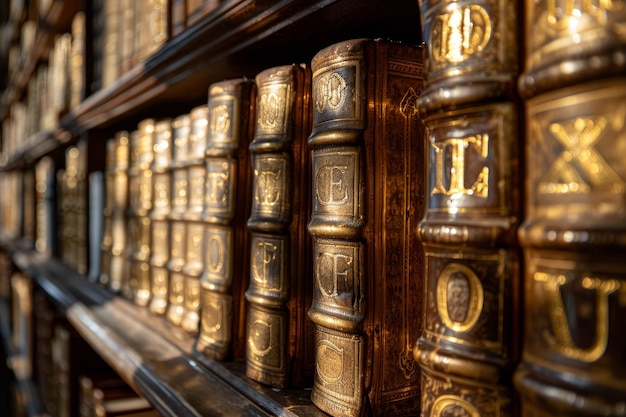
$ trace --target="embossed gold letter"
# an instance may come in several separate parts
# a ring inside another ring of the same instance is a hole
[[[318,258],[317,262],[316,275],[319,289],[325,297],[336,297],[339,295],[338,288],[338,281],[342,278],[345,282],[348,278],[351,266],[353,261],[353,257],[341,254],[325,253],[321,253]],[[330,277],[332,281],[329,283],[323,281],[322,277]]]
[[[561,293],[561,287],[568,282],[565,275],[540,272],[535,272],[533,278],[535,282],[545,283],[541,287],[547,291],[547,297],[550,303],[549,312],[553,335],[549,338],[548,343],[557,351],[563,355],[573,359],[589,363],[597,361],[604,355],[607,347],[609,335],[609,295],[619,290],[624,291],[619,280],[605,279],[593,277],[586,277],[582,279],[582,287],[591,291],[595,291],[596,317],[596,336],[592,345],[587,348],[581,348],[575,345],[570,328],[570,324]]]
[[[488,196],[488,187],[489,169],[487,166],[483,166],[476,180],[469,189],[465,187],[465,155],[466,149],[472,146],[476,148],[482,158],[487,158],[488,154],[488,146],[489,138],[487,134],[460,138],[451,138],[438,142],[432,144],[435,150],[436,156],[435,167],[436,173],[436,183],[430,194],[456,195],[454,194],[472,195],[485,198]],[[445,160],[445,154],[448,147],[451,149],[451,166],[446,169],[450,176],[450,183],[448,189],[444,184],[444,178],[446,173]]]
[[[450,13],[439,15],[434,19],[430,34],[432,45],[432,53],[435,61],[442,62],[458,63],[483,50],[487,45],[491,37],[492,27],[489,15],[485,9],[479,5],[471,5],[463,7],[457,7]]]
[[[336,206],[343,205],[348,201],[348,191],[346,186],[344,183],[344,175],[347,170],[348,166],[324,166],[319,169],[316,177],[315,186],[315,193],[318,200],[321,205],[329,206],[332,205]]]
[[[261,205],[272,206],[278,202],[281,196],[280,190],[281,188],[282,172],[281,170],[273,171],[267,171],[255,170],[255,174],[257,181],[255,196],[255,200]]]
[[[268,242],[259,241],[254,249],[252,271],[253,269],[253,276],[256,281],[262,284],[267,284],[268,270],[268,266],[275,260],[276,256],[277,246]]]
[[[593,147],[603,133],[607,125],[607,119],[602,117],[594,118],[578,118],[550,124],[549,129],[552,134],[564,149],[547,172],[544,178],[539,184],[539,192],[545,194],[587,193],[591,192],[591,186],[598,187],[614,192],[621,192],[624,188],[624,182],[606,161]],[[581,175],[574,165],[575,162],[586,178]]]
[[[437,282],[436,297],[438,313],[442,321],[449,329],[459,332],[465,332],[471,329],[477,322],[482,312],[484,299],[483,288],[480,280],[473,270],[464,265],[456,263],[450,263],[442,271]]]

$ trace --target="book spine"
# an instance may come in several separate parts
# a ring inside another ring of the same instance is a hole
[[[245,291],[248,287],[249,263],[249,240],[246,223],[250,210],[250,179],[247,147],[253,135],[254,82],[246,79],[235,79],[213,84],[209,89],[208,110],[208,137],[206,151],[206,172],[203,220],[205,224],[203,242],[203,270],[201,278],[201,312],[200,330],[196,345],[198,351],[217,359],[234,358],[245,359],[245,332],[246,326],[245,303]],[[234,248],[241,248],[236,260]]]
[[[306,230],[306,223],[310,214],[309,175],[309,152],[305,142],[310,128],[310,69],[293,65],[267,69],[256,76],[257,98],[257,110],[255,134],[250,147],[252,174],[252,212],[247,224],[251,234],[250,259],[250,285],[245,295],[249,303],[247,329],[246,373],[251,379],[282,389],[288,386],[311,384],[313,368],[313,327],[304,314],[311,301],[312,285],[310,258],[311,242]]]
[[[309,144],[312,150],[312,211],[309,230],[313,237],[313,259],[314,289],[309,316],[316,326],[316,370],[311,398],[318,407],[334,416],[385,415],[413,415],[419,412],[419,373],[412,355],[412,346],[419,330],[420,302],[419,276],[422,264],[422,254],[414,229],[422,214],[417,204],[422,188],[421,137],[415,103],[422,87],[420,49],[412,47],[367,40],[353,40],[333,45],[319,52],[312,60],[314,116]]]
[[[103,240],[103,230],[104,224],[102,215],[104,206],[104,174],[100,171],[94,171],[88,176],[89,202],[89,211],[87,224],[88,228],[89,265],[88,278],[91,282],[97,282],[101,273],[100,269],[102,265],[101,254],[101,246],[100,244]]]
[[[137,305],[147,306],[150,299],[151,289],[149,261],[151,254],[151,221],[150,214],[152,209],[153,193],[153,174],[151,168],[154,158],[154,141],[155,121],[151,119],[145,119],[138,124],[138,129],[135,153],[135,158],[131,160],[131,165],[129,169],[130,215],[132,218],[134,235],[131,235],[131,244],[134,248],[131,258],[129,280],[129,296]]]
[[[521,416],[559,416],[624,415],[624,399],[626,395],[626,342],[621,335],[621,321],[626,311],[626,276],[623,255],[626,244],[626,215],[624,209],[626,190],[626,166],[623,161],[623,150],[626,145],[624,110],[626,103],[626,66],[621,57],[626,45],[621,29],[626,22],[626,9],[621,2],[526,2],[524,71],[518,83],[526,105],[526,217],[519,234],[524,253],[525,336],[521,363],[514,378],[521,397]]]
[[[125,271],[127,246],[129,242],[127,230],[127,211],[129,203],[129,180],[128,176],[129,154],[129,133],[125,131],[118,131],[114,137],[114,154],[109,157],[113,159],[111,169],[106,171],[107,179],[107,184],[113,182],[113,188],[108,190],[105,202],[105,221],[110,221],[110,226],[105,226],[105,230],[111,229],[111,246],[110,251],[102,251],[103,265],[99,283],[115,292],[121,291]],[[104,264],[108,256],[109,262]]]
[[[148,53],[152,54],[158,50],[169,38],[171,31],[169,22],[170,22],[169,0],[151,0],[150,17],[149,27],[150,35]]]
[[[206,104],[192,109],[189,115],[190,126],[186,152],[184,156],[187,176],[187,206],[184,214],[186,246],[185,264],[182,270],[184,281],[184,311],[181,326],[185,331],[195,334],[198,330],[200,315],[200,278],[203,268],[203,243],[204,225],[202,217],[204,203],[206,170],[205,161],[205,153],[207,142],[208,108]]]
[[[150,214],[151,222],[151,240],[150,271],[151,295],[149,309],[152,313],[161,315],[166,313],[167,306],[167,298],[169,282],[169,275],[167,267],[170,251],[170,223],[168,219],[171,209],[171,171],[170,167],[172,158],[172,126],[170,118],[156,122],[154,138],[154,157],[152,165],[153,187],[153,208]]]
[[[133,57],[135,49],[135,40],[136,8],[137,1],[131,2],[122,2],[122,6],[120,12],[120,19],[119,23],[120,27],[119,32],[119,47],[118,51],[120,64],[120,71],[124,73],[130,70],[133,64]]]
[[[182,271],[185,263],[186,249],[186,224],[183,220],[188,204],[188,173],[185,163],[187,159],[187,151],[191,125],[190,115],[186,114],[175,118],[172,123],[172,130],[173,134],[172,146],[171,183],[172,188],[171,209],[168,218],[170,225],[170,252],[168,261],[166,265],[169,274],[167,318],[172,324],[180,326],[184,313],[184,285],[185,281]]]
[[[104,15],[103,20],[102,67],[102,88],[106,87],[112,84],[120,76],[120,66],[118,53],[120,30],[120,12],[122,0],[108,0],[103,3],[103,11]]]
[[[37,194],[36,211],[36,229],[35,250],[51,256],[55,252],[54,248],[55,224],[54,220],[55,216],[54,209],[54,161],[49,157],[44,157],[38,163],[36,169],[36,190]]]
[[[84,12],[78,12],[74,17],[72,23],[70,69],[70,90],[69,107],[70,111],[80,104],[85,96],[86,62],[87,62],[85,45],[86,43],[86,21]]]
[[[82,275],[88,274],[89,262],[89,251],[90,243],[88,238],[89,234],[88,218],[89,214],[89,193],[87,169],[88,147],[87,139],[80,139],[76,146],[77,151],[76,162],[76,195],[74,205],[74,218],[77,225],[74,243],[75,248],[76,264],[75,269]]]
[[[519,195],[520,181],[519,167],[518,110],[515,89],[518,71],[518,6],[516,1],[488,0],[471,3],[422,0],[421,7],[424,39],[427,45],[425,65],[425,89],[419,101],[427,138],[427,160],[426,213],[418,228],[425,252],[425,293],[423,329],[415,349],[415,355],[422,369],[422,414],[437,415],[451,410],[483,416],[507,416],[513,413],[513,394],[510,375],[518,356],[519,264],[516,231],[521,212]]]

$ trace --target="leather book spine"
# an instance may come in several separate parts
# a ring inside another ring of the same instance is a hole
[[[525,39],[524,70],[519,83],[526,110],[526,171],[525,219],[519,234],[524,253],[524,342],[521,363],[515,374],[516,386],[521,396],[521,416],[559,416],[625,415],[626,381],[625,341],[621,324],[626,313],[626,270],[623,256],[626,245],[626,168],[623,157],[626,146],[626,130],[624,123],[626,100],[626,64],[622,58],[626,45],[622,29],[626,23],[626,5],[617,1],[583,2],[568,1],[548,2],[525,1]]]
[[[209,88],[208,101],[208,133],[206,151],[206,169],[204,206],[203,269],[201,277],[201,311],[200,330],[196,344],[198,351],[211,358],[241,360],[245,359],[246,339],[246,309],[245,292],[248,286],[249,276],[249,236],[246,225],[250,211],[251,187],[250,169],[247,149],[254,130],[254,111],[255,95],[254,82],[247,79],[234,79],[212,84]]]
[[[311,302],[313,280],[310,256],[312,245],[306,227],[310,212],[310,153],[306,143],[310,128],[310,69],[303,66],[292,65],[271,68],[256,75],[257,99],[255,136],[249,147],[252,171],[252,212],[247,224],[251,234],[250,259],[250,285],[246,293],[248,303],[246,374],[254,380],[278,388],[293,386],[311,386],[314,362],[313,350],[314,328],[305,313]]]
[[[312,60],[313,129],[308,141],[312,152],[312,213],[308,228],[313,237],[313,301],[308,315],[316,326],[316,363],[312,399],[319,408],[333,416],[388,415],[413,415],[419,412],[419,370],[412,355],[412,347],[420,329],[421,301],[422,250],[414,230],[423,214],[421,200],[423,188],[423,139],[416,105],[422,86],[421,48],[380,41],[357,39],[332,45],[319,52]]]

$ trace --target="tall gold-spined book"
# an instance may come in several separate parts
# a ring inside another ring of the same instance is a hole
[[[425,57],[425,88],[420,99],[420,111],[425,124],[427,164],[426,214],[418,229],[425,251],[425,295],[423,329],[414,352],[422,370],[422,414],[427,415],[459,414],[490,417],[509,416],[513,413],[513,393],[511,375],[518,353],[518,328],[519,264],[516,231],[521,213],[519,196],[520,180],[519,167],[518,110],[515,89],[518,74],[517,31],[519,17],[518,2],[507,0],[486,0],[473,3],[423,0],[420,4],[424,40],[427,46]]]
[[[181,272],[184,280],[183,293],[183,314],[181,326],[184,330],[190,333],[197,333],[200,320],[200,279],[203,269],[203,252],[204,222],[202,218],[204,205],[206,173],[205,154],[207,143],[207,126],[208,108],[206,104],[190,110],[190,127],[185,158],[187,185],[187,207],[184,215],[185,221],[185,261]]]
[[[139,123],[137,132],[130,135],[130,160],[128,172],[129,190],[128,231],[130,254],[129,252],[128,285],[123,291],[127,298],[131,299],[140,306],[148,306],[151,290],[149,261],[151,253],[151,220],[149,216],[152,206],[153,183],[151,166],[154,158],[154,131],[155,121],[151,119],[145,119]]]
[[[151,235],[150,239],[151,247],[150,262],[150,299],[149,310],[157,315],[166,313],[169,278],[169,272],[166,267],[170,254],[170,222],[168,218],[171,208],[171,177],[172,145],[172,119],[159,120],[155,125],[154,140],[154,157],[152,163],[152,209],[150,213],[151,227]]]
[[[360,39],[335,44],[319,52],[312,60],[313,129],[308,141],[312,152],[312,213],[308,228],[313,237],[313,299],[309,314],[316,327],[315,348],[316,363],[312,399],[319,408],[335,416],[384,415],[417,415],[419,411],[419,369],[413,357],[412,348],[420,330],[423,254],[415,229],[423,214],[424,144],[416,102],[422,89],[421,49],[407,45]]]
[[[231,358],[242,361],[245,357],[246,336],[245,293],[248,286],[250,269],[249,262],[249,235],[246,225],[251,207],[251,179],[247,148],[252,137],[254,129],[253,110],[255,101],[253,81],[246,79],[234,79],[212,84],[209,89],[208,106],[208,136],[206,150],[206,170],[204,207],[203,270],[201,278],[201,313],[200,330],[196,345],[197,350],[212,358],[220,359]]]
[[[310,129],[310,70],[304,66],[290,65],[267,69],[256,76],[257,95],[255,136],[249,147],[252,171],[252,212],[247,224],[251,234],[250,259],[250,285],[245,295],[249,303],[247,326],[246,374],[252,379],[279,388],[311,385],[314,362],[313,348],[314,330],[306,315],[312,296],[311,240],[306,228],[310,213],[310,152],[306,144]]]
[[[170,252],[168,261],[166,265],[169,274],[167,317],[170,322],[177,326],[181,324],[184,312],[184,286],[185,280],[181,270],[185,264],[186,242],[186,225],[183,219],[187,210],[188,200],[188,172],[185,164],[187,157],[187,146],[190,128],[190,116],[186,114],[175,118],[172,123],[172,143],[173,149],[171,169],[171,208],[168,218],[170,225]]]
[[[521,416],[626,416],[626,340],[622,335],[626,306],[626,166],[624,159],[626,148],[626,63],[623,59],[626,43],[623,30],[626,20],[626,4],[616,1],[584,2],[540,2],[526,1],[525,66],[520,82],[520,91],[526,101],[526,218],[520,230],[520,241],[524,250],[525,326],[522,362],[516,373],[516,385],[521,395]]]

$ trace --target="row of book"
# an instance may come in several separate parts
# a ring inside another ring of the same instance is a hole
[[[9,116],[3,120],[3,154],[6,159],[33,146],[38,139],[37,132],[50,132],[57,127],[59,120],[82,101],[86,94],[86,51],[85,42],[86,22],[84,13],[79,12],[73,18],[70,32],[56,35],[48,56],[38,65],[34,74],[29,80],[23,100],[12,103],[10,107]],[[37,27],[36,21],[27,21],[22,26],[23,48],[33,49]],[[17,72],[24,71],[23,67],[10,62],[8,67]]]
[[[623,341],[618,337],[619,319],[624,313],[624,203],[626,167],[622,160],[624,145],[624,6],[617,2],[563,2],[569,6],[527,1],[527,28],[521,29],[521,2],[498,1],[475,4],[425,1],[421,3],[425,48],[422,68],[419,49],[392,43],[358,40],[332,45],[315,56],[310,67],[292,66],[270,69],[254,80],[231,80],[211,86],[206,110],[197,159],[190,159],[191,118],[142,122],[135,133],[120,132],[110,146],[104,216],[108,222],[102,243],[102,283],[197,335],[196,350],[217,359],[245,359],[249,377],[274,386],[298,385],[297,372],[312,370],[312,401],[331,415],[472,415],[514,415],[519,401],[522,415],[623,415],[624,386]],[[172,149],[171,163],[160,165],[155,152]],[[112,270],[114,256],[119,258],[119,269]]]
[[[27,13],[27,20],[20,24],[19,44],[12,45],[8,52],[7,61],[9,79],[14,80],[29,68],[33,59],[36,64],[22,97],[10,105],[9,116],[3,121],[3,159],[9,159],[15,154],[30,148],[38,138],[35,134],[54,130],[62,117],[77,107],[86,96],[109,85],[157,51],[166,41],[214,10],[220,3],[215,0],[135,0],[131,1],[113,0],[99,0],[90,5],[87,18],[85,11],[78,11],[73,17],[71,27],[63,29],[53,37],[53,44],[47,57],[32,57],[35,42],[44,42],[37,31],[50,31],[47,15],[51,1],[40,1],[38,5],[29,7],[38,11]],[[21,19],[24,2],[14,2],[14,19]]]
[[[423,138],[416,103],[422,88],[421,49],[412,46],[362,39],[332,45],[315,56],[311,66],[293,65],[271,68],[258,74],[254,81],[242,78],[215,83],[209,89],[207,104],[172,119],[144,119],[134,131],[120,131],[108,142],[105,175],[105,199],[100,283],[196,336],[196,351],[215,359],[245,361],[248,377],[276,388],[313,386],[313,401],[329,414],[355,415],[370,407],[378,416],[399,413],[416,414],[419,409],[419,374],[412,350],[419,331],[422,251],[414,230],[423,214],[420,193],[423,189]]]

